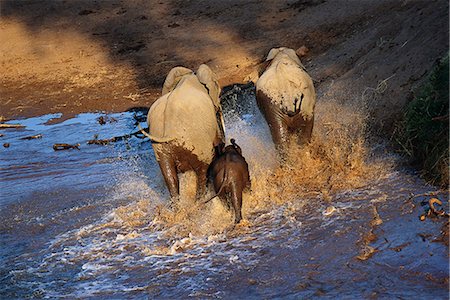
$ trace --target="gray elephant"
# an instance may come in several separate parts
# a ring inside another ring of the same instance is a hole
[[[314,123],[314,111],[316,99],[316,95],[312,79],[306,72],[304,67],[300,61],[294,50],[282,47],[271,49],[266,59],[266,66],[263,73],[256,83],[256,98],[258,107],[264,116],[269,126],[273,140],[277,148],[280,152],[284,151],[285,146],[291,137],[295,137],[300,145],[310,141]]]
[[[241,207],[242,209],[242,194],[245,189],[250,189],[251,184],[248,165],[245,159],[242,155],[242,149],[236,144],[234,139],[231,139],[231,145],[226,146],[222,152],[214,159],[209,168],[208,173],[208,178],[213,184],[216,195],[207,202],[213,199],[217,196],[230,208],[232,205],[235,215],[235,222],[236,224],[240,222],[242,218]]]
[[[150,133],[147,133],[140,128],[142,133],[151,139],[154,152],[172,199],[177,199],[180,190],[178,174],[193,170],[197,176],[197,199],[205,193],[208,167],[212,160],[215,153],[215,147],[223,147],[225,134],[222,111],[219,98],[220,87],[214,74],[208,66],[201,64],[195,74],[192,70],[182,67],[175,67],[168,74],[164,83],[161,97],[151,106],[147,118]]]

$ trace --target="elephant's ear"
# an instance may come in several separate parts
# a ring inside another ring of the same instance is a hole
[[[294,50],[293,49],[285,48],[283,51],[286,55],[300,66],[301,66],[301,68],[305,69],[305,68],[301,62],[298,56]]]
[[[218,136],[221,142],[221,143],[225,144],[225,128],[222,110],[219,97],[221,89],[215,75],[207,65],[203,64],[199,66],[196,74],[199,82],[205,86],[211,99],[215,109],[218,127]]]
[[[174,89],[183,76],[194,73],[193,72],[193,71],[189,69],[184,67],[179,66],[171,69],[168,74],[163,85],[162,91],[162,95],[164,95],[168,93]]]
[[[267,56],[266,61],[268,61],[273,60],[276,55],[281,51],[286,48],[282,47],[279,47],[281,48],[272,48],[269,52]]]
[[[207,88],[209,96],[210,96],[213,101],[214,106],[218,109],[220,108],[220,102],[219,98],[220,92],[220,87],[217,80],[215,75],[212,71],[207,65],[203,64],[201,65],[200,65],[197,71],[197,77],[200,82]]]

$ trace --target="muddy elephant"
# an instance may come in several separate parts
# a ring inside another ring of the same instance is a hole
[[[220,147],[224,145],[225,137],[223,118],[221,106],[219,98],[220,88],[215,75],[207,65],[201,64],[195,74],[192,70],[182,67],[175,67],[168,73],[163,86],[162,95],[151,107],[148,113],[147,120],[149,128],[149,134],[142,130],[145,135],[151,139],[154,152],[172,199],[172,201],[178,197],[180,191],[178,174],[193,170],[197,177],[197,199],[205,193],[208,167],[212,160],[215,153],[215,147]]]
[[[296,138],[299,144],[304,144],[310,141],[314,123],[314,111],[316,99],[316,95],[312,79],[306,72],[304,67],[294,50],[282,47],[271,49],[266,59],[266,63],[262,74],[256,82],[256,98],[258,107],[264,116],[269,126],[274,144],[281,153],[291,138]]]
[[[228,208],[233,208],[235,215],[235,222],[236,224],[240,222],[242,218],[241,207],[242,209],[242,197],[243,191],[250,188],[251,184],[248,165],[242,154],[241,148],[236,144],[234,139],[231,139],[231,145],[226,146],[223,150],[212,162],[208,171],[208,178],[213,184],[216,194],[211,200],[217,196],[226,204]]]

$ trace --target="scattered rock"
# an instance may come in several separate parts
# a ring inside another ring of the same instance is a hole
[[[309,50],[307,47],[303,45],[304,46],[302,46],[296,50],[296,54],[300,57],[306,56],[308,54]]]
[[[116,13],[117,15],[121,15],[126,13],[128,11],[124,8],[120,8]]]
[[[91,34],[94,36],[102,36],[107,35],[110,33],[106,31],[103,32],[95,32]]]
[[[80,11],[78,14],[81,15],[88,15],[94,13],[94,11],[85,9],[85,10]]]
[[[99,116],[101,117],[97,118],[97,122],[98,121],[100,125],[102,125],[106,124],[105,118],[103,116]]]
[[[169,28],[174,28],[179,27],[181,26],[177,23],[173,23],[168,25]]]
[[[118,54],[124,54],[133,52],[137,52],[146,47],[145,43],[142,41],[140,41],[133,45],[128,45],[118,50]]]
[[[114,117],[109,117],[106,115],[104,116],[100,116],[97,120],[100,125],[103,125],[109,122],[109,123],[113,123],[117,122],[117,119],[113,118]]]
[[[300,12],[304,10],[309,7],[313,7],[323,3],[326,1],[324,0],[299,0],[289,3],[287,8],[290,9],[294,9]],[[283,11],[286,9],[283,9],[279,11]]]

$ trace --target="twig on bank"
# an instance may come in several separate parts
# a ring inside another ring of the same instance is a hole
[[[396,75],[394,74],[383,80],[379,81],[376,88],[368,87],[366,87],[362,94],[362,100],[364,101],[368,100],[367,97],[367,93],[368,91],[372,92],[372,95],[379,95],[385,92],[388,86],[387,83],[388,79],[389,80]]]
[[[450,191],[446,190],[439,190],[441,191],[436,191],[424,193],[413,195],[415,194],[411,194],[411,197],[407,200],[412,200],[418,197],[433,196],[435,196],[439,194],[447,193]]]
[[[94,145],[108,145],[109,143],[121,141],[125,139],[132,138],[130,137],[134,136],[138,138],[142,138],[137,135],[141,135],[143,134],[139,131],[137,131],[132,133],[120,136],[114,137],[107,139],[98,139],[96,135],[94,138],[94,139],[88,141],[87,144]],[[146,127],[144,130],[147,129]],[[141,137],[143,138],[145,138],[146,137]]]
[[[75,149],[80,150],[79,148],[80,144],[76,144],[72,145],[64,143],[58,143],[60,144],[55,144],[53,145],[53,149],[56,151],[64,150]]]
[[[38,135],[28,136],[20,138],[22,140],[26,140],[39,139],[43,137],[43,135],[41,134],[36,134]]]

